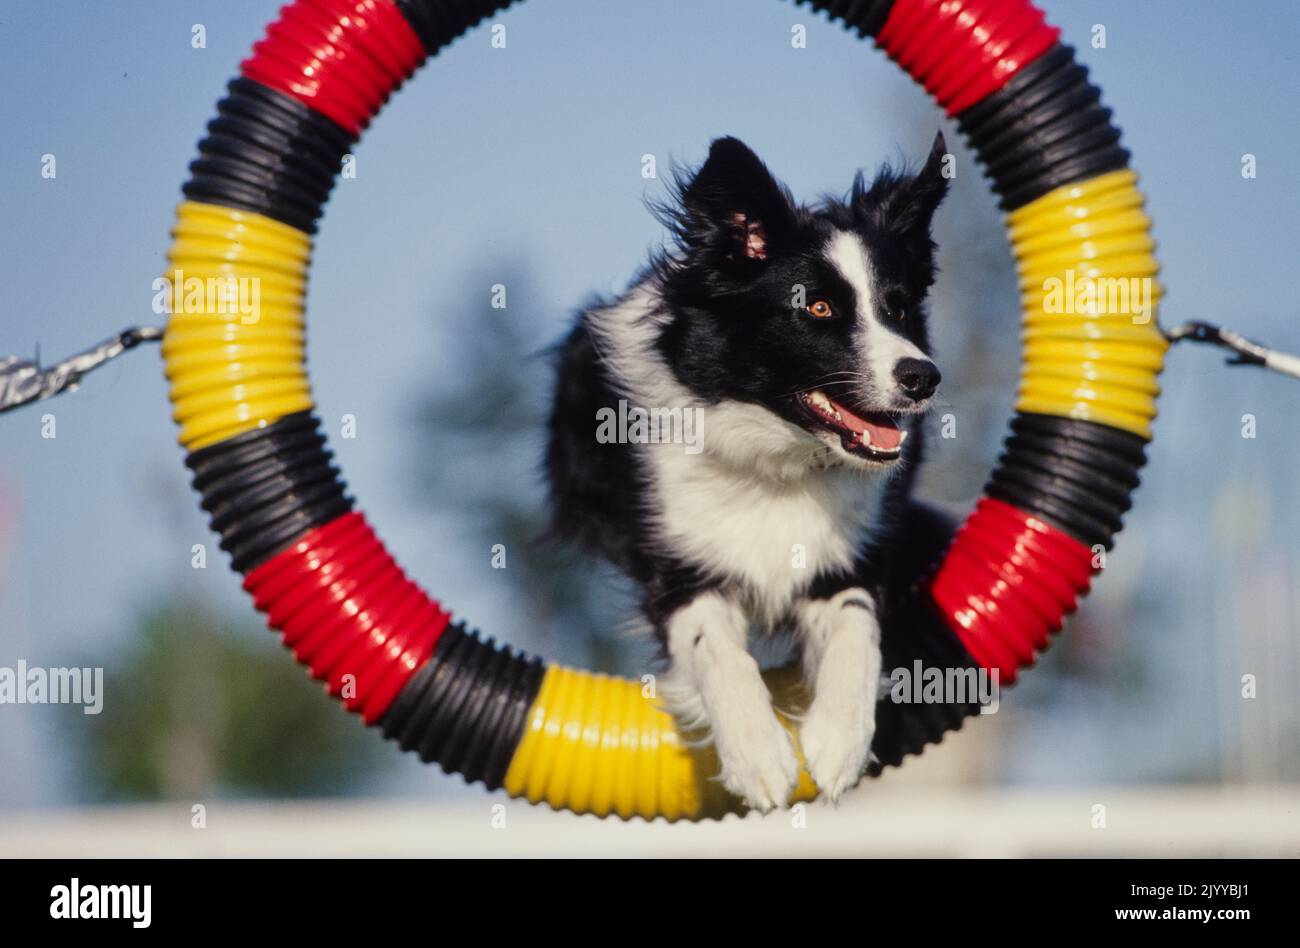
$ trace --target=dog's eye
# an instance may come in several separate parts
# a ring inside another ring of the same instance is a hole
[[[817,300],[806,307],[806,312],[815,318],[820,319],[824,319],[829,318],[835,314],[830,304],[824,300]]]
[[[907,310],[906,301],[901,293],[891,292],[885,296],[885,304],[888,315],[895,320],[901,321],[905,319]]]

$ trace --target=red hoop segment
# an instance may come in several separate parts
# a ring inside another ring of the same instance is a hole
[[[427,57],[422,42],[394,4],[385,0],[299,0],[282,8],[279,17],[269,25],[266,37],[253,44],[253,55],[241,63],[241,74],[289,95],[330,118],[357,138],[390,96]]]
[[[247,575],[243,585],[272,628],[282,632],[284,643],[315,677],[327,682],[329,693],[342,699],[350,710],[361,712],[367,723],[374,723],[419,667],[429,658],[451,616],[406,576],[360,513],[352,512],[308,533],[283,552]]]
[[[1004,684],[1013,683],[1020,668],[1031,664],[1067,615],[1075,610],[1078,598],[1089,590],[1094,556],[1092,549],[1029,513],[995,499],[984,496],[959,531],[932,585],[932,596],[972,656],[984,667],[997,668]]]
[[[877,43],[933,95],[949,116],[955,116],[999,89],[1026,65],[1042,55],[1058,40],[1060,30],[1045,23],[1044,13],[1027,0],[897,0],[877,39]]]

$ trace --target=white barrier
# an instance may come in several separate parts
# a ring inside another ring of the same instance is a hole
[[[839,810],[816,805],[767,817],[732,818],[713,824],[622,823],[551,812],[493,794],[440,803],[376,800],[283,803],[209,802],[203,806],[204,828],[195,828],[191,803],[0,813],[0,856],[11,857],[364,857],[601,856],[624,857],[1066,856],[1300,856],[1300,787],[1242,789],[1206,787],[1060,789],[894,790],[859,788]]]

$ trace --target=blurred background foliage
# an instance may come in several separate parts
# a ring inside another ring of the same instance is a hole
[[[322,684],[311,680],[252,616],[222,617],[205,603],[178,598],[162,600],[143,609],[126,649],[105,660],[105,693],[110,696],[100,714],[83,717],[80,708],[68,708],[68,737],[80,745],[79,761],[86,797],[97,800],[204,799],[214,796],[273,797],[346,794],[373,777],[374,769],[389,763],[394,752],[365,731],[359,719],[325,698]]]
[[[634,672],[645,650],[637,648],[628,623],[635,621],[633,599],[627,583],[611,567],[551,537],[541,450],[553,383],[554,315],[538,312],[546,305],[522,258],[501,260],[468,274],[456,285],[505,288],[504,306],[496,308],[486,292],[480,308],[468,314],[475,331],[437,338],[448,347],[452,371],[436,374],[429,388],[416,397],[414,449],[407,478],[415,503],[453,516],[487,561],[493,547],[504,549],[504,568],[488,576],[505,582],[527,624],[534,647],[559,660],[622,673]]]

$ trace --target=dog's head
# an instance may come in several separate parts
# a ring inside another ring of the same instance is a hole
[[[758,405],[828,446],[840,461],[870,467],[887,466],[899,459],[909,428],[926,409],[941,377],[930,355],[925,302],[936,271],[930,226],[949,183],[941,171],[946,146],[940,133],[923,168],[915,176],[884,169],[869,186],[859,173],[846,199],[826,199],[812,207],[800,207],[751,150],[736,138],[713,141],[707,161],[693,174],[679,179],[675,203],[664,211],[680,250],[662,269],[663,293],[677,316],[665,329],[659,344],[680,381],[710,403],[729,400]]]

